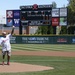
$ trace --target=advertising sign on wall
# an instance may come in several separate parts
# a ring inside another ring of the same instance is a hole
[[[14,18],[20,18],[20,10],[14,10],[13,13]]]
[[[9,39],[11,39],[10,43],[16,43],[16,37],[12,37]]]
[[[6,17],[9,18],[13,18],[13,10],[7,10],[6,13]]]
[[[63,17],[61,18],[60,19],[60,25],[62,26],[66,26],[67,24],[67,17]]]
[[[65,38],[58,38],[57,41],[59,43],[67,43],[67,39]]]
[[[75,43],[75,38],[72,38],[72,43]]]
[[[52,9],[52,17],[59,17],[59,9]]]
[[[7,19],[7,26],[12,26],[13,24],[13,19]]]
[[[25,43],[34,43],[32,44],[37,43],[49,43],[49,37],[22,37],[22,42]]]
[[[60,8],[60,17],[66,17],[67,15],[67,8]]]
[[[13,25],[17,27],[20,25],[20,10],[7,10],[6,13],[7,22],[7,26],[12,26]]]
[[[52,18],[52,26],[58,26],[59,24],[59,18]]]
[[[13,21],[14,26],[16,26],[16,27],[20,25],[20,19],[14,19],[14,23]]]

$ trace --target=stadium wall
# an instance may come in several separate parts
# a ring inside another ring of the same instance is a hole
[[[15,36],[11,37],[11,41],[10,39],[11,44],[75,44],[75,36]]]

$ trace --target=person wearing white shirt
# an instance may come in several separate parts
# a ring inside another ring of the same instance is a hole
[[[0,44],[2,47],[2,56],[3,60],[2,65],[4,65],[5,54],[6,55],[7,53],[7,65],[10,65],[10,62],[11,50],[10,38],[14,32],[14,27],[13,25],[11,33],[7,34],[5,33],[7,32],[3,32],[2,35],[4,36],[0,38]]]

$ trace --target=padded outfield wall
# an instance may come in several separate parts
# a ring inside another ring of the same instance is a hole
[[[75,36],[15,36],[11,37],[11,41],[10,39],[11,44],[75,44]]]

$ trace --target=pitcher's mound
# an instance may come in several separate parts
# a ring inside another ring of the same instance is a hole
[[[53,67],[49,67],[36,65],[26,64],[16,63],[12,63],[9,65],[3,65],[5,66],[1,65],[0,66],[0,73],[10,73],[23,72],[30,72],[39,71],[48,70],[55,69]]]

